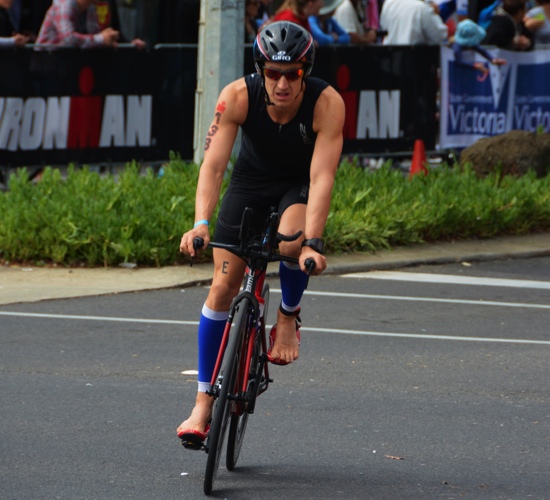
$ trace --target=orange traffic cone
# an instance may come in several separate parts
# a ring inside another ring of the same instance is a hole
[[[428,171],[426,167],[426,156],[424,143],[422,139],[417,139],[414,144],[414,148],[412,162],[410,168],[409,175],[409,179],[414,175],[421,173],[427,175]]]

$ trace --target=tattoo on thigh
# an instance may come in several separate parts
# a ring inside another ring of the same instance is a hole
[[[229,262],[227,261],[223,261],[222,268],[222,274],[228,274],[228,270]]]
[[[217,105],[214,121],[211,126],[207,134],[207,138],[206,138],[205,142],[204,151],[208,150],[211,144],[213,138],[216,134],[219,129],[219,125],[221,117],[226,108],[226,103],[223,101]]]

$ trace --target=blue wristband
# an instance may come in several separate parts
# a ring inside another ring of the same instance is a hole
[[[207,220],[200,220],[196,222],[195,222],[193,227],[195,228],[200,225],[204,224],[208,226],[209,225],[209,221]]]

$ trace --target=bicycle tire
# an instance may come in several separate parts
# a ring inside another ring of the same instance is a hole
[[[246,407],[241,414],[233,414],[231,417],[227,446],[226,461],[226,467],[228,471],[233,471],[237,463],[242,446],[250,413]],[[249,383],[247,392],[249,397],[255,400],[258,393],[258,384],[254,385],[256,381],[256,374],[261,368],[260,358],[262,354],[262,342],[261,335],[256,335],[253,341],[255,343],[249,370],[248,377]],[[264,284],[262,295],[264,302],[264,308],[262,318],[261,317],[263,333],[265,332],[265,319],[267,316],[267,311],[269,299],[269,284]],[[244,325],[245,330],[244,335],[247,333],[247,326],[246,322]]]
[[[234,323],[230,331],[228,345],[225,352],[219,372],[223,379],[219,395],[214,406],[212,422],[207,441],[208,454],[203,489],[206,496],[211,493],[216,476],[223,446],[223,442],[232,411],[232,403],[228,397],[230,393],[234,392],[242,343],[242,337],[239,333],[242,331],[241,322],[246,321],[250,304],[250,299],[244,298],[237,306],[237,312]]]

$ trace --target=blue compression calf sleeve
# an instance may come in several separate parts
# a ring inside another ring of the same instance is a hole
[[[285,262],[281,262],[279,271],[282,294],[282,308],[288,312],[293,312],[298,309],[307,283],[308,277],[300,268],[298,264],[293,264]]]
[[[217,358],[229,312],[225,311],[220,312],[214,311],[203,305],[198,330],[198,392],[205,392],[210,390],[210,382]]]

